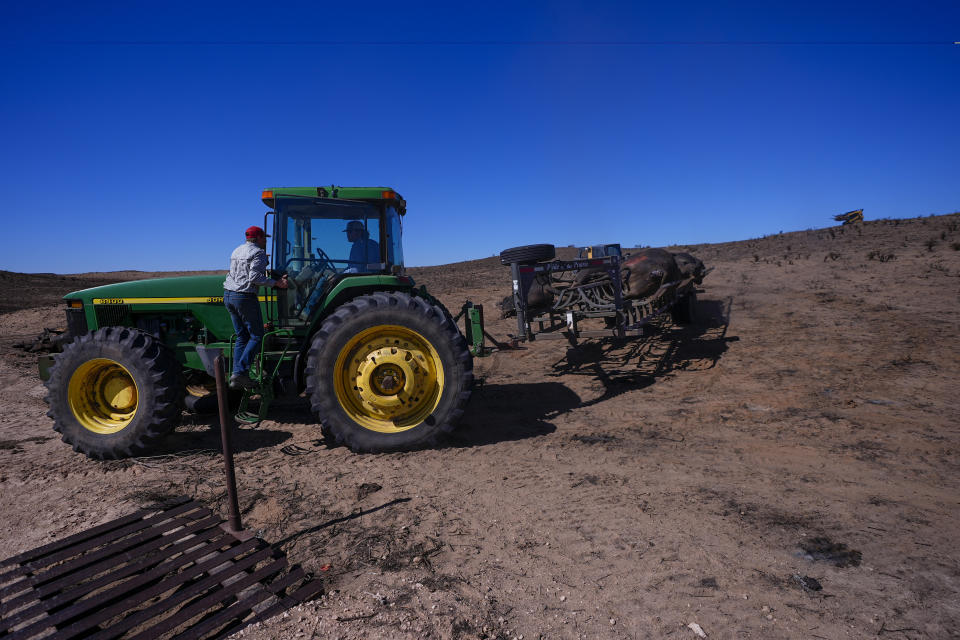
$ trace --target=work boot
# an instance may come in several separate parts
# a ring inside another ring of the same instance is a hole
[[[256,383],[251,379],[247,373],[235,373],[230,377],[229,384],[230,388],[235,389],[241,389],[248,390],[256,388]]]

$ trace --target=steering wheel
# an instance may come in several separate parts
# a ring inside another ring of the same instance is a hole
[[[302,263],[300,273],[309,267],[314,275],[310,276],[309,281],[302,282],[295,277],[288,278],[288,282],[292,287],[296,295],[296,310],[297,314],[303,308],[312,292],[313,287],[310,283],[316,284],[318,279],[328,277],[328,272],[336,272],[333,262],[323,250],[317,248],[318,257],[294,258],[289,259],[284,267],[284,271],[288,271],[291,264]]]
[[[332,260],[319,246],[316,250],[318,255],[322,270],[327,270],[336,271],[336,267],[334,265]]]
[[[295,270],[299,273],[309,266],[315,264],[320,265],[318,261],[312,258],[290,258],[279,272],[280,273],[288,274],[288,283],[293,289],[297,293],[298,297],[302,297],[305,293],[302,285],[295,275],[290,274],[290,266],[295,263],[302,263],[299,269]]]

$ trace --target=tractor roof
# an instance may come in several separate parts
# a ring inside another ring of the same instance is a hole
[[[375,200],[392,201],[401,214],[405,214],[405,201],[399,193],[389,187],[339,187],[335,185],[319,187],[284,187],[264,189],[262,195],[263,202],[273,209],[275,196],[298,196],[370,201]]]

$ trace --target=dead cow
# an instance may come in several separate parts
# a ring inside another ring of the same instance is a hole
[[[624,260],[621,266],[621,272],[624,297],[630,299],[640,299],[648,297],[656,293],[663,284],[674,282],[680,279],[681,273],[673,254],[663,249],[655,248],[647,248],[636,251]]]
[[[544,311],[553,305],[556,290],[551,285],[549,281],[550,277],[549,274],[538,274],[535,279],[531,281],[526,293],[526,297],[528,308],[535,312],[539,312]],[[516,315],[516,310],[513,295],[506,296],[497,306],[501,309],[501,318],[511,317]]]
[[[706,271],[704,263],[699,259],[688,253],[681,252],[672,254],[683,278],[693,277],[696,284],[702,284]]]

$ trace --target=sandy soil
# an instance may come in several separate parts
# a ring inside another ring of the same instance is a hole
[[[711,638],[943,638],[960,636],[960,355],[960,214],[784,234],[735,243],[686,247],[714,268],[699,295],[700,322],[682,330],[665,323],[644,340],[621,345],[543,341],[474,362],[480,380],[462,427],[446,447],[405,454],[363,455],[325,446],[303,400],[285,402],[257,429],[242,428],[237,437],[237,470],[244,525],[326,580],[326,595],[238,634],[246,638],[695,638],[694,622]],[[76,454],[52,432],[32,355],[11,345],[63,322],[59,294],[132,274],[32,275],[2,273],[4,283],[16,293],[0,315],[0,535],[5,557],[95,525],[170,495],[192,495],[226,514],[216,426],[210,417],[185,416],[183,426],[154,457],[103,463]],[[508,270],[492,259],[411,270],[454,311],[468,298],[485,305],[490,332],[500,337],[515,330],[512,320],[497,320],[495,302],[508,292]]]

